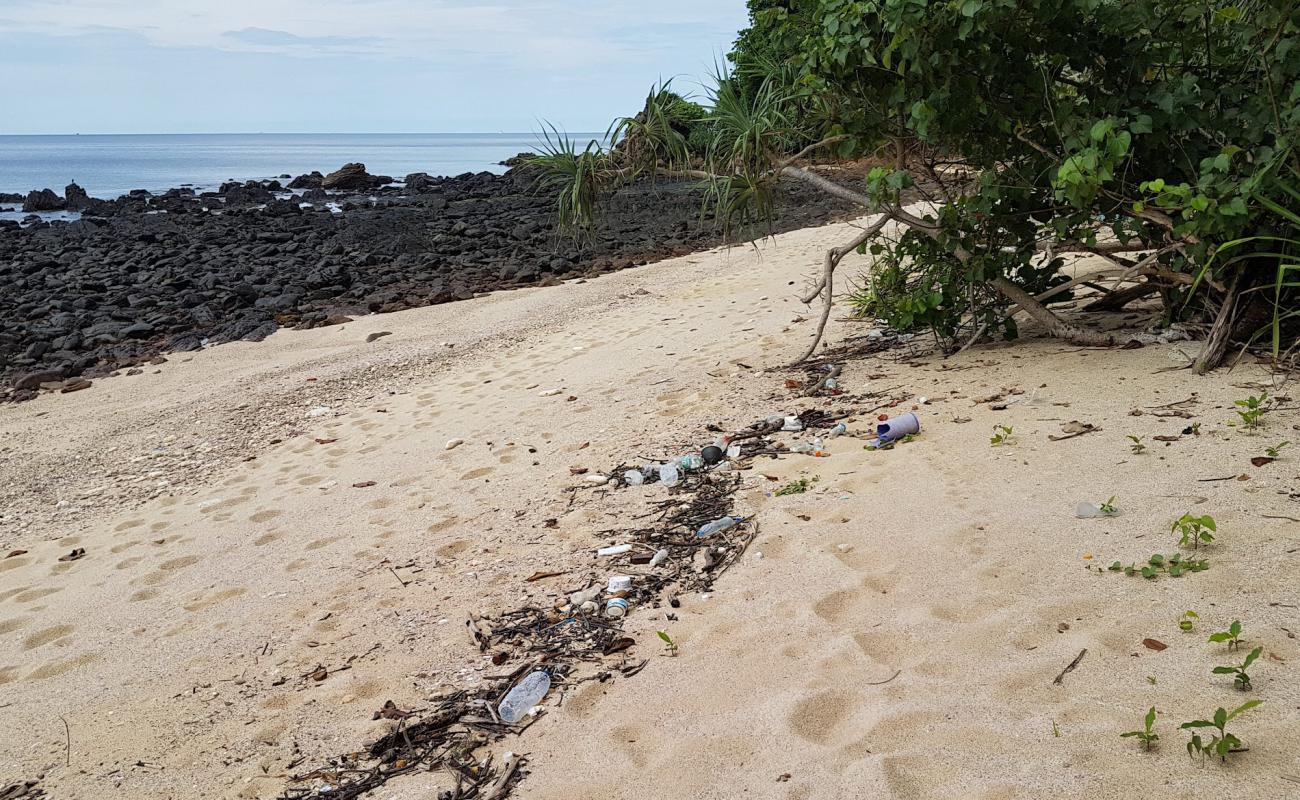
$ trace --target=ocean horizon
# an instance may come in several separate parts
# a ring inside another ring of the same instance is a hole
[[[363,162],[372,174],[393,175],[396,179],[418,171],[440,176],[485,171],[500,173],[506,169],[499,163],[521,152],[535,150],[540,137],[535,133],[300,134],[100,134],[0,135],[0,193],[21,193],[48,188],[60,194],[73,180],[96,198],[112,199],[139,188],[157,193],[180,186],[190,186],[199,191],[214,189],[227,180],[262,180],[317,171],[327,173],[351,162]],[[577,136],[599,138],[600,134],[573,134]]]

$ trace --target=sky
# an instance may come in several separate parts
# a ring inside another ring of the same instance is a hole
[[[327,0],[0,0],[0,134],[104,133],[393,132],[516,132],[537,130],[543,120],[570,131],[603,131],[613,117],[636,109],[655,80],[672,77],[677,87],[698,93],[698,81],[720,61],[746,20],[745,0]]]

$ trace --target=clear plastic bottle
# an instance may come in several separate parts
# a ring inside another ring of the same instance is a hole
[[[501,720],[509,724],[516,724],[526,716],[530,710],[539,704],[549,690],[551,683],[551,676],[541,669],[529,674],[507,693],[498,707],[498,715]]]
[[[659,478],[661,483],[668,487],[672,487],[681,483],[681,475],[676,463],[670,463],[660,466],[658,469]]]
[[[804,426],[801,420],[795,416],[790,416],[783,418],[782,431],[800,431],[804,429]]]
[[[833,426],[828,434],[828,438],[834,438],[844,434],[847,430],[847,425],[842,422]]]
[[[681,456],[677,461],[681,468],[687,471],[695,471],[701,469],[705,463],[704,459],[701,455],[692,453]]]
[[[644,484],[645,480],[644,474],[638,470],[632,469],[624,472],[623,477],[627,485],[636,486]]]
[[[736,526],[741,520],[741,518],[729,516],[725,516],[705,524],[697,532],[697,538],[706,538]]]

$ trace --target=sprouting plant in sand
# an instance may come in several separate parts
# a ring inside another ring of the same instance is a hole
[[[990,438],[991,446],[1000,446],[1009,443],[1013,435],[1013,427],[999,424],[993,427],[993,434]]]
[[[1233,665],[1217,666],[1212,669],[1212,674],[1233,675],[1234,685],[1239,691],[1250,691],[1252,687],[1251,679],[1246,670],[1262,655],[1263,646],[1252,649],[1240,665]]]
[[[1171,577],[1180,577],[1186,573],[1206,571],[1209,567],[1209,560],[1199,559],[1186,559],[1180,554],[1174,554],[1167,557],[1160,554],[1153,554],[1144,566],[1139,567],[1132,563],[1126,566],[1120,561],[1113,562],[1107,570],[1113,572],[1122,572],[1129,577],[1140,575],[1149,580],[1157,579],[1162,571]]]
[[[1127,439],[1131,441],[1130,448],[1131,452],[1135,454],[1141,454],[1145,452],[1146,446],[1143,442],[1144,437],[1141,437],[1133,435],[1127,435]]]
[[[1181,724],[1180,729],[1193,730],[1206,728],[1215,729],[1207,743],[1199,733],[1193,735],[1187,746],[1188,755],[1194,758],[1198,755],[1205,759],[1216,755],[1225,762],[1229,754],[1242,749],[1242,742],[1234,735],[1226,732],[1226,724],[1244,712],[1260,705],[1264,701],[1252,699],[1230,712],[1221,707],[1215,710],[1212,720],[1195,720]]]
[[[1283,441],[1271,447],[1266,447],[1265,450],[1266,455],[1270,458],[1275,459],[1279,458],[1281,450],[1289,445],[1290,441]]]
[[[812,478],[803,478],[793,481],[777,490],[774,496],[786,496],[804,493],[810,489],[813,483],[819,481],[819,475]]]
[[[1145,750],[1150,751],[1152,747],[1160,738],[1158,734],[1154,732],[1153,728],[1157,715],[1155,707],[1154,706],[1149,709],[1144,718],[1144,728],[1140,730],[1131,731],[1120,734],[1121,738],[1136,738],[1143,744]]]
[[[667,655],[672,656],[676,656],[679,649],[677,643],[664,631],[657,631],[657,635],[665,644],[665,650]]]
[[[1250,430],[1258,429],[1262,422],[1263,417],[1268,411],[1266,404],[1269,398],[1267,392],[1257,396],[1252,396],[1242,400],[1234,401],[1235,412],[1240,419],[1243,428]]]
[[[1218,531],[1215,521],[1211,515],[1194,516],[1190,513],[1186,513],[1172,523],[1171,532],[1180,534],[1179,545],[1185,547],[1190,546],[1194,549],[1198,549],[1200,544],[1212,542],[1215,538],[1213,532]]]
[[[1187,610],[1178,618],[1178,627],[1184,632],[1193,632],[1195,625],[1195,620],[1199,619],[1199,615],[1195,611]]]
[[[1102,514],[1108,516],[1114,516],[1118,514],[1118,509],[1115,504],[1116,496],[1110,496],[1107,500],[1099,504],[1099,509]]]
[[[1227,643],[1229,651],[1238,649],[1241,641],[1240,636],[1243,628],[1240,620],[1235,620],[1226,631],[1216,632],[1209,637],[1208,641],[1212,643]]]

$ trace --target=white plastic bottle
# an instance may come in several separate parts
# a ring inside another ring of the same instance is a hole
[[[516,724],[525,717],[531,709],[538,705],[548,692],[551,685],[551,677],[546,671],[538,670],[529,674],[507,693],[498,707],[498,715],[504,723]]]
[[[740,522],[740,518],[730,516],[726,516],[705,524],[697,532],[697,538],[706,538],[736,526]]]

